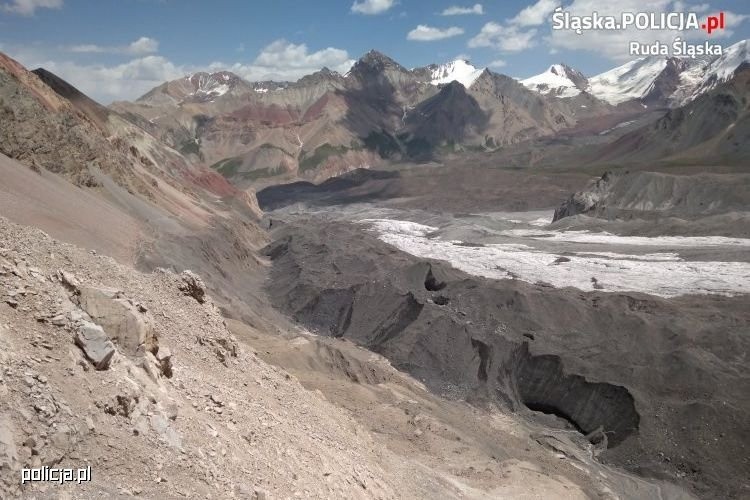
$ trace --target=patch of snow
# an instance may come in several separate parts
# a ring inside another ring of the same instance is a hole
[[[681,58],[684,68],[679,75],[679,84],[670,97],[675,105],[683,105],[719,84],[731,78],[738,67],[745,62],[750,62],[750,41],[744,40],[725,48],[721,56],[707,56],[696,58]],[[642,98],[652,89],[655,81],[667,65],[667,57],[651,56],[632,61],[591,78],[591,93],[601,99],[615,105],[628,100]]]
[[[217,86],[213,90],[209,92],[212,93],[218,97],[219,96],[225,95],[230,89],[231,88],[227,85],[225,84]]]
[[[446,64],[441,65],[432,71],[431,76],[432,80],[429,82],[433,85],[449,84],[453,81],[457,81],[463,85],[468,90],[471,86],[482,73],[485,70],[476,68],[467,61],[459,59]]]
[[[605,135],[611,132],[620,128],[625,127],[634,123],[636,121],[632,120],[628,121],[622,122],[610,128],[599,133],[599,135]]]
[[[552,221],[552,217],[542,217],[528,222],[528,224],[535,226],[545,226],[551,223]]]
[[[576,255],[600,257],[614,259],[634,260],[655,261],[680,261],[682,260],[677,253],[670,252],[658,253],[652,253],[636,255],[618,253],[614,252],[575,252]]]

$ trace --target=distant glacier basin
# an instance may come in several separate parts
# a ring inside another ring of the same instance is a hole
[[[684,259],[680,254],[681,250],[707,248],[750,249],[750,239],[713,236],[689,237],[672,236],[650,237],[628,236],[580,231],[558,231],[536,228],[510,229],[496,232],[496,238],[507,238],[507,242],[477,244],[443,237],[440,228],[408,221],[391,219],[366,219],[361,221],[378,234],[379,239],[417,257],[442,260],[467,273],[493,279],[517,279],[531,283],[544,283],[558,288],[573,287],[586,291],[595,290],[606,292],[641,292],[664,297],[694,294],[736,295],[750,293],[750,262]]]

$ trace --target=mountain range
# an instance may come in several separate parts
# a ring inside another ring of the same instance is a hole
[[[587,92],[602,100],[614,105],[637,99],[645,105],[652,105],[674,107],[686,104],[702,94],[729,79],[740,65],[750,59],[748,51],[748,41],[745,40],[726,48],[721,56],[712,56],[696,58],[684,58],[651,56],[635,60],[595,76],[588,78],[579,72],[563,64],[552,65],[546,72],[521,81],[529,88],[545,94],[563,98],[575,96],[583,92]]]
[[[590,77],[564,64],[556,64],[540,74],[522,81],[461,60],[411,69],[374,50],[362,56],[344,76],[326,68],[293,82],[249,82],[230,72],[196,73],[162,84],[132,102],[116,102],[108,107],[101,106],[55,75],[41,68],[31,73],[3,55],[2,84],[40,99],[23,100],[31,107],[14,112],[18,128],[5,127],[0,138],[0,150],[6,155],[58,172],[80,154],[94,159],[76,163],[77,183],[96,184],[95,168],[110,173],[129,189],[155,198],[153,184],[143,172],[162,170],[167,179],[185,178],[222,196],[254,188],[301,179],[321,181],[353,169],[403,161],[429,161],[452,155],[479,154],[508,158],[512,156],[557,158],[559,138],[577,137],[570,147],[584,146],[589,153],[578,157],[623,163],[667,158],[683,150],[686,130],[701,130],[688,136],[697,154],[706,151],[698,144],[715,139],[740,120],[730,137],[744,134],[745,90],[735,79],[750,59],[747,40],[727,47],[721,57],[689,59],[646,57]],[[56,110],[56,117],[43,122],[47,135],[23,134],[22,117],[44,116],[39,107]],[[707,103],[697,115],[692,114],[707,99],[720,100],[722,113],[712,114]],[[719,147],[725,160],[741,157],[741,146]],[[704,127],[704,112],[715,126]],[[71,144],[77,144],[76,151],[64,154]],[[137,166],[129,170],[121,167],[129,163]]]

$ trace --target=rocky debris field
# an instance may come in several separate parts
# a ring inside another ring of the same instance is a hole
[[[78,498],[142,496],[148,498],[376,498],[456,496],[456,489],[444,480],[376,446],[370,435],[350,417],[317,394],[306,391],[293,376],[260,360],[253,352],[238,345],[198,276],[191,273],[177,274],[161,270],[143,275],[106,257],[54,240],[40,230],[17,226],[0,217],[0,497]],[[43,466],[82,467],[92,466],[92,482],[79,485],[39,483],[20,486],[20,468]]]
[[[584,215],[608,221],[621,221],[620,227],[613,225],[607,229],[622,232],[634,232],[635,228],[622,224],[623,221],[642,222],[637,229],[638,234],[716,235],[747,237],[750,233],[750,215],[747,210],[750,205],[750,175],[743,173],[722,174],[710,173],[679,175],[651,172],[607,172],[584,189],[571,195],[554,211],[553,222],[562,221],[564,225],[583,228],[585,220],[575,220],[576,216]]]

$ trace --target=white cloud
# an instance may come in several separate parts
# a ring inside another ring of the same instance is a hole
[[[33,15],[38,8],[60,9],[63,5],[63,0],[14,0],[10,3],[0,5],[1,10],[27,16]]]
[[[75,53],[102,53],[107,52],[107,48],[105,47],[93,44],[80,44],[82,45],[77,45],[69,47],[68,50]]]
[[[468,45],[470,48],[489,47],[505,52],[518,52],[532,47],[537,44],[534,39],[537,32],[534,28],[524,32],[514,25],[504,25],[494,22],[489,22],[484,25],[479,33],[469,41]]]
[[[453,6],[447,8],[440,14],[443,16],[466,15],[484,15],[483,5],[478,3],[471,7],[467,7]]]
[[[512,19],[508,22],[511,24],[523,27],[540,25],[550,21],[550,17],[555,8],[561,5],[560,0],[539,0],[534,4],[528,6],[522,10]]]
[[[501,68],[507,66],[507,62],[503,60],[499,59],[498,59],[489,63],[487,66],[493,68]]]
[[[361,14],[370,15],[380,14],[389,10],[396,4],[395,0],[356,0],[352,5],[351,10],[352,12]]]
[[[710,5],[708,3],[689,5],[685,2],[678,0],[673,3],[672,9],[676,12],[689,12],[702,13],[706,12],[710,9]]]
[[[137,40],[131,43],[127,48],[127,52],[131,54],[137,55],[144,54],[150,54],[158,52],[159,42],[151,38],[147,37],[142,37]]]
[[[750,19],[750,15],[737,14],[733,12],[729,11],[725,11],[725,20],[727,28],[735,27],[747,20]],[[716,33],[719,34],[719,32]]]
[[[464,29],[457,27],[451,27],[443,29],[432,27],[425,25],[418,25],[417,27],[409,32],[407,36],[407,40],[418,41],[436,41],[458,36],[464,33]]]
[[[159,44],[157,40],[147,37],[142,37],[126,46],[114,47],[91,44],[84,44],[71,46],[66,50],[76,53],[105,53],[137,55],[141,55],[152,54],[158,52]]]
[[[536,27],[551,21],[550,15],[559,4],[559,0],[538,0],[537,2],[524,8],[513,18],[506,20],[504,24],[496,22],[489,22],[485,24],[477,35],[470,39],[468,46],[472,48],[485,47],[490,47],[502,52],[519,52],[538,45],[536,38],[538,31]]]
[[[619,62],[631,59],[629,52],[629,43],[633,41],[644,43],[660,42],[670,44],[679,36],[684,40],[698,41],[705,40],[716,40],[732,36],[736,28],[750,17],[725,11],[727,29],[714,32],[709,38],[703,31],[692,31],[684,32],[668,30],[639,30],[634,27],[629,29],[616,31],[596,30],[585,31],[579,35],[573,31],[561,30],[552,30],[547,40],[550,47],[559,50],[575,50],[592,51]],[[643,2],[639,0],[573,0],[571,4],[563,8],[572,15],[590,15],[595,11],[601,15],[614,15],[619,16],[621,12],[638,12],[643,10]],[[711,7],[706,4],[687,4],[683,1],[663,0],[650,0],[648,10],[656,14],[674,11],[687,12],[691,11],[697,13],[710,11]]]
[[[249,80],[266,80],[270,79],[287,80],[296,80],[305,75],[315,72],[323,67],[327,67],[342,74],[347,72],[354,63],[345,50],[330,47],[310,53],[306,44],[294,44],[282,39],[274,42],[263,48],[252,64],[248,65],[238,63],[231,65],[228,69]],[[216,68],[221,63],[212,63],[212,67]]]

